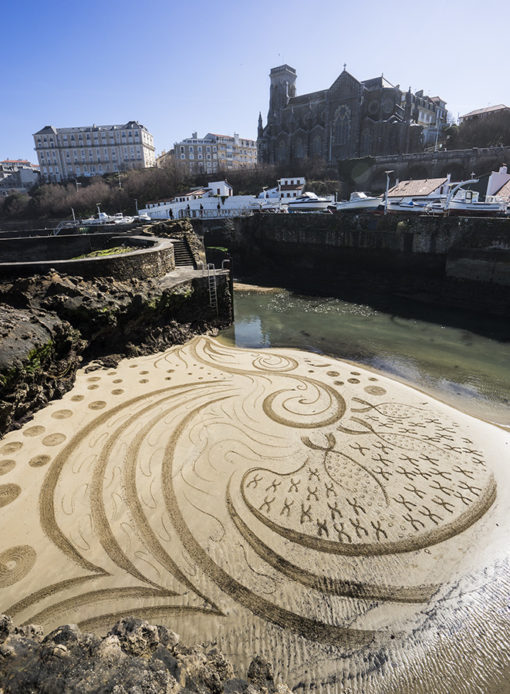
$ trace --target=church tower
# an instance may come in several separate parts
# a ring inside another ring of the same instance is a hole
[[[270,100],[268,116],[268,123],[278,120],[281,113],[282,109],[286,107],[290,98],[296,95],[295,83],[297,78],[297,74],[295,69],[286,64],[271,69],[270,76],[271,83],[270,88]]]

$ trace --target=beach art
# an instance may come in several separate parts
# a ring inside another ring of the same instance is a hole
[[[77,623],[81,629],[104,633],[121,615],[133,615],[172,627],[188,640],[215,642],[234,662],[248,662],[257,652],[269,658],[288,686],[332,692],[469,692],[474,682],[490,682],[495,692],[509,666],[502,650],[508,649],[508,533],[510,502],[508,490],[509,432],[457,411],[416,390],[361,367],[327,357],[294,350],[253,351],[228,347],[209,337],[201,337],[157,355],[122,361],[115,369],[81,370],[73,390],[35,415],[32,421],[0,441],[0,609],[19,623],[41,623],[47,631],[62,623]]]

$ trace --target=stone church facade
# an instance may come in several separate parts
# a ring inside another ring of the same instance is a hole
[[[299,160],[319,158],[331,163],[341,160],[367,156],[404,153],[422,150],[422,127],[413,120],[415,97],[410,91],[405,93],[382,77],[359,82],[344,69],[329,89],[297,96],[295,84],[297,76],[296,70],[287,64],[271,69],[270,99],[267,123],[264,128],[260,114],[258,128],[258,162],[272,164],[285,164]]]

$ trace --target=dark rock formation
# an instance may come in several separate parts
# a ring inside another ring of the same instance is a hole
[[[227,276],[218,277],[218,315],[210,306],[206,281],[200,277],[191,277],[178,283],[167,276],[160,278],[120,280],[104,277],[93,280],[51,272],[45,275],[0,282],[0,435],[24,420],[30,412],[36,411],[50,399],[61,397],[72,386],[76,370],[82,361],[105,358],[109,367],[123,357],[152,353],[186,341],[196,334],[213,333],[231,322],[231,299]]]
[[[16,628],[9,617],[0,616],[0,691],[4,694],[23,694],[40,692],[47,694],[95,693],[130,694],[141,692],[145,694],[159,693],[228,694],[290,694],[287,686],[275,684],[270,664],[258,657],[251,663],[246,680],[236,678],[231,663],[216,649],[200,645],[189,648],[180,644],[178,635],[161,626],[154,626],[143,620],[127,617],[119,621],[104,638],[81,632],[76,625],[61,626],[43,638],[42,628],[32,625]]]

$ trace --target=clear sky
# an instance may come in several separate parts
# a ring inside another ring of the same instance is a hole
[[[285,62],[297,69],[297,94],[329,88],[346,63],[348,72],[361,81],[382,74],[393,83],[444,98],[454,116],[488,105],[510,104],[509,56],[510,4],[507,0],[451,0],[420,2],[409,0],[322,0],[318,2],[299,0],[231,0],[179,2],[172,0],[23,0],[4,0],[1,13],[0,158],[26,158],[36,162],[32,134],[49,123],[57,127],[114,124],[138,119],[154,135],[157,154],[197,130],[200,136],[212,132],[255,138],[259,110],[266,120],[269,94],[269,70]]]

